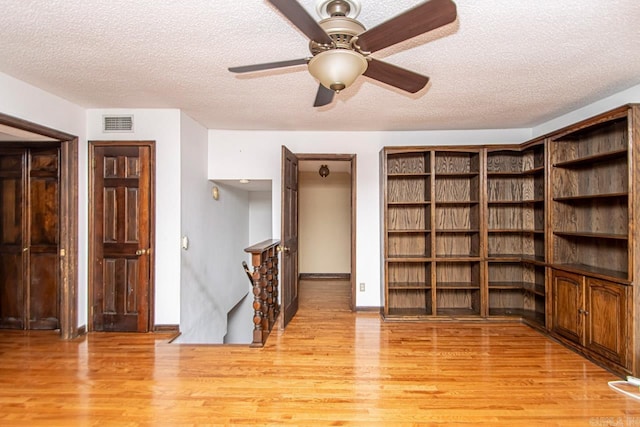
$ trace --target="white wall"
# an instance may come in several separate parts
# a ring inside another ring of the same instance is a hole
[[[88,237],[86,233],[87,225],[87,168],[87,139],[86,118],[84,109],[70,102],[0,72],[0,112],[9,115],[73,135],[78,136],[79,148],[79,179],[78,200],[79,210],[78,225],[79,229],[78,242],[78,291],[77,295],[78,307],[77,321],[79,326],[87,325],[87,253]]]
[[[180,228],[181,224],[180,199],[181,192],[180,183],[181,166],[180,162],[181,130],[181,115],[179,110],[173,109],[89,109],[87,113],[87,136],[89,140],[156,140],[156,230],[155,275],[155,324],[174,325],[180,323]],[[103,114],[134,114],[134,133],[102,133],[102,118]],[[86,182],[79,185],[86,188]],[[85,153],[81,158],[87,158]]]
[[[339,132],[247,131],[209,130],[209,177],[219,179],[271,179],[273,183],[272,192],[273,228],[274,238],[280,238],[281,145],[285,145],[295,153],[323,153],[356,154],[357,174],[357,188],[356,273],[356,283],[366,283],[366,291],[356,293],[356,304],[361,307],[380,306],[380,273],[379,151],[383,146],[402,145],[451,145],[517,143],[530,139],[531,129],[499,130],[434,131],[426,132]]]
[[[249,191],[249,240],[248,245],[253,245],[262,241],[275,238],[272,229],[272,191]]]
[[[327,177],[323,178],[316,172],[300,172],[298,190],[299,198],[299,212],[298,216],[299,232],[299,273],[351,273],[351,175],[344,172],[331,172]]]
[[[227,331],[227,314],[249,291],[250,287],[241,266],[241,261],[247,257],[244,251],[248,237],[249,197],[245,192],[219,187],[219,201],[212,198],[213,183],[207,179],[207,130],[183,113],[181,119],[181,210],[182,236],[187,236],[189,243],[188,248],[182,250],[181,263],[181,278],[180,343],[222,343]],[[251,314],[246,319],[246,332],[250,337],[252,332]]]
[[[577,122],[626,104],[640,102],[640,84],[591,104],[546,122],[540,124],[532,128],[532,136],[537,137],[546,134]]]

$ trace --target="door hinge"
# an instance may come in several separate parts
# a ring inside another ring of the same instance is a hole
[[[96,166],[96,159],[97,158],[93,157],[92,162],[92,166],[95,170]]]
[[[66,255],[66,250],[63,248],[61,248],[59,253],[60,257],[65,257]]]

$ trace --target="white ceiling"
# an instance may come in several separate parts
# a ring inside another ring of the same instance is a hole
[[[265,0],[121,0],[99,1],[75,0],[0,0],[0,72],[6,73],[87,108],[179,108],[206,127],[214,129],[377,130],[410,130],[530,127],[640,83],[640,3],[635,0],[481,0],[457,0],[458,20],[443,28],[375,53],[374,57],[431,77],[428,87],[412,96],[364,77],[338,95],[331,105],[317,109],[312,105],[318,85],[303,66],[246,75],[232,75],[226,68],[232,66],[308,57],[307,39]],[[414,0],[374,1],[361,0],[362,10],[358,18],[368,29],[421,2]],[[299,0],[314,18],[316,0]]]

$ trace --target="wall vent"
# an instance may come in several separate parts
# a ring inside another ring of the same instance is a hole
[[[103,132],[107,133],[114,132],[133,132],[133,115],[104,115],[103,118]]]

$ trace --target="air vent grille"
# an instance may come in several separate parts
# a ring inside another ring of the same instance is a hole
[[[133,115],[110,115],[108,116],[103,116],[103,132],[133,132]]]

